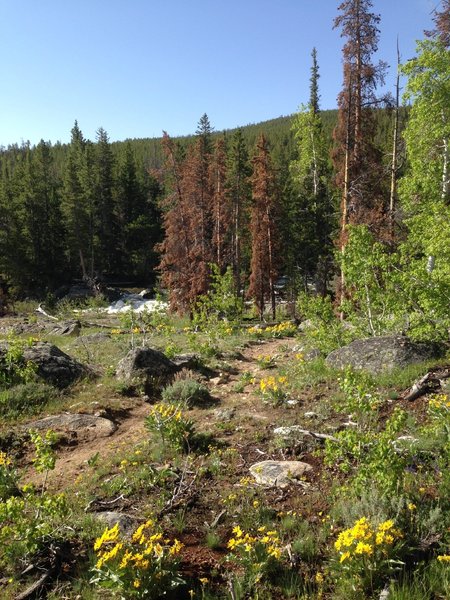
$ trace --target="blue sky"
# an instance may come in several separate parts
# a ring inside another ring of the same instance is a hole
[[[201,115],[206,112],[216,131],[293,113],[308,97],[312,47],[316,45],[321,76],[319,81],[322,109],[335,108],[342,81],[341,52],[343,41],[332,25],[340,0],[0,0],[0,42],[3,50],[0,65],[0,146],[28,140],[35,145],[40,139],[67,142],[76,118],[86,138],[95,139],[95,131],[102,125],[112,140],[160,136],[163,129],[174,135],[192,134]],[[392,65],[387,84],[392,86],[395,75],[397,34],[403,60],[414,56],[415,42],[431,24],[431,13],[439,0],[374,0],[374,11],[381,15],[379,57]]]

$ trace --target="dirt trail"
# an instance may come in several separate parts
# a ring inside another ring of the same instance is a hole
[[[229,361],[231,373],[227,373],[218,381],[209,381],[208,386],[217,403],[212,409],[197,409],[190,412],[198,431],[209,427],[210,421],[215,422],[214,409],[235,409],[234,423],[236,431],[242,430],[242,421],[249,418],[256,421],[267,422],[274,411],[270,408],[261,408],[261,401],[256,401],[253,385],[247,385],[243,393],[237,393],[234,387],[245,371],[255,377],[267,376],[268,371],[262,370],[258,363],[258,358],[262,356],[274,357],[278,365],[292,355],[290,349],[294,344],[295,340],[286,338],[263,341],[243,349],[241,358]],[[110,458],[117,453],[122,452],[147,438],[148,434],[144,426],[144,420],[149,411],[149,404],[137,398],[135,406],[125,413],[117,428],[111,436],[71,445],[63,445],[58,450],[58,459],[54,470],[49,477],[49,484],[52,488],[60,490],[77,481],[78,477],[89,468],[88,461],[98,454],[101,461]],[[31,471],[26,480],[37,484],[41,478]]]

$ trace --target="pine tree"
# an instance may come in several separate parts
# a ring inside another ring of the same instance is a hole
[[[71,132],[71,140],[65,165],[62,195],[62,208],[67,234],[66,240],[68,268],[71,274],[85,276],[85,259],[89,254],[89,211],[86,205],[86,196],[82,181],[82,171],[86,142],[76,120]]]
[[[378,47],[380,16],[371,12],[372,0],[347,0],[339,5],[340,14],[334,21],[334,28],[341,28],[341,36],[347,39],[343,48],[344,76],[343,89],[338,98],[338,124],[334,133],[336,147],[333,156],[337,183],[342,191],[342,206],[340,247],[344,248],[347,224],[367,224],[376,230],[382,228],[386,205],[381,184],[383,180],[381,154],[374,144],[376,122],[374,116],[374,107],[380,102],[375,93],[378,84],[383,83],[386,65],[380,61],[376,66],[372,62],[372,57]]]
[[[164,132],[162,144],[165,157],[164,171],[165,175],[165,197],[160,201],[163,214],[164,239],[156,248],[161,254],[161,260],[158,268],[161,273],[161,283],[168,290],[171,309],[180,312],[189,312],[191,308],[192,297],[191,284],[193,273],[193,264],[190,257],[191,247],[191,215],[188,204],[183,183],[185,167],[185,158],[168,135]]]
[[[121,254],[115,243],[118,238],[118,227],[113,190],[114,186],[114,159],[111,149],[108,134],[103,128],[98,128],[97,133],[97,143],[95,149],[95,214],[94,218],[96,269],[100,272],[110,274],[120,272],[121,266]]]
[[[446,48],[450,47],[450,0],[441,0],[442,10],[439,11],[435,9],[433,18],[435,25],[435,29],[430,31],[425,32],[427,36],[439,40]]]
[[[231,235],[231,262],[235,286],[236,296],[241,296],[242,276],[246,269],[246,262],[243,256],[243,249],[248,241],[248,212],[250,203],[251,191],[250,181],[251,169],[246,145],[243,134],[242,129],[237,129],[233,136],[228,157],[227,174],[227,196],[230,201],[232,214]]]
[[[252,239],[251,271],[249,288],[247,293],[248,297],[253,298],[261,320],[263,317],[266,300],[269,299],[274,320],[276,315],[275,294],[275,285],[277,273],[277,252],[278,242],[276,224],[276,216],[279,201],[275,175],[266,139],[262,133],[258,141],[255,156],[253,160],[251,224],[250,225]]]
[[[305,286],[308,279],[314,278],[319,292],[324,294],[327,288],[332,252],[331,236],[333,224],[333,201],[330,182],[331,172],[328,156],[329,152],[324,134],[319,105],[319,89],[318,85],[319,73],[316,50],[313,48],[310,87],[310,98],[307,106],[303,106],[295,118],[292,127],[297,144],[298,158],[290,163],[290,169],[294,184],[295,196],[293,193],[289,209],[290,223],[290,242],[288,251],[291,280],[300,272]]]
[[[338,97],[338,123],[334,131],[335,147],[333,154],[333,160],[336,173],[336,182],[341,191],[341,218],[340,235],[338,243],[340,251],[344,253],[348,235],[348,225],[367,225],[378,239],[388,238],[391,231],[386,215],[387,209],[386,193],[383,186],[384,177],[381,152],[375,145],[376,122],[373,108],[380,102],[375,94],[378,83],[384,83],[385,63],[379,62],[376,66],[372,62],[372,57],[378,46],[380,17],[371,11],[373,0],[346,0],[339,5],[340,15],[334,20],[334,28],[341,27],[341,36],[347,40],[343,48],[344,78],[343,89]],[[341,268],[339,292],[341,303],[346,293],[344,272]]]

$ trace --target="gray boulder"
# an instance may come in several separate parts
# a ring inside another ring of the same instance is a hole
[[[123,513],[112,511],[107,511],[103,512],[97,512],[93,513],[93,516],[100,521],[104,523],[106,527],[111,528],[117,523],[119,527],[121,534],[128,538],[134,531],[138,525],[138,520],[136,517]]]
[[[178,366],[161,352],[152,348],[134,348],[119,362],[116,373],[117,378],[125,382],[132,384],[142,384],[146,390],[155,388],[158,384],[163,383],[175,373],[179,370]]]
[[[89,441],[100,438],[109,437],[116,431],[117,427],[113,422],[105,418],[87,414],[82,414],[62,413],[64,414],[54,415],[28,423],[25,427],[27,430],[32,429],[43,431],[51,430],[65,434],[70,438],[76,438],[77,441]]]
[[[377,374],[435,358],[441,353],[438,345],[412,341],[408,337],[397,335],[399,336],[389,336],[373,337],[354,341],[347,346],[338,349],[332,352],[327,356],[326,361],[330,367],[339,368],[351,367],[364,370],[374,374]]]
[[[298,480],[313,469],[310,464],[299,461],[281,461],[267,460],[255,464],[250,467],[250,472],[255,479],[257,483],[270,486],[283,488],[292,483],[302,483]]]
[[[80,363],[68,355],[52,344],[45,342],[37,342],[30,346],[23,347],[23,354],[24,360],[33,362],[37,367],[36,375],[46,382],[60,388],[64,388],[70,385],[78,379],[82,377],[90,376],[93,374],[90,368]],[[7,350],[9,344],[0,344],[0,355]]]

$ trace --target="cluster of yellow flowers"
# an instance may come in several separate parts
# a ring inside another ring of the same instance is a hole
[[[9,458],[7,454],[2,451],[0,451],[0,467],[7,467],[11,465],[12,463],[11,459]]]
[[[272,376],[267,378],[260,381],[260,389],[262,393],[279,392],[282,388],[287,382],[287,377],[283,376],[276,377]]]
[[[274,366],[275,364],[275,358],[269,355],[257,355],[256,359],[258,363],[261,368],[269,368]]]
[[[166,403],[158,403],[152,406],[149,416],[158,420],[163,420],[167,421],[171,420],[180,421],[182,418],[182,413],[180,409],[176,406]]]
[[[429,401],[429,409],[442,410],[448,411],[450,408],[450,402],[449,397],[445,394],[434,394]]]
[[[297,330],[296,326],[291,322],[287,321],[271,326],[265,327],[264,329],[258,326],[248,328],[248,333],[252,335],[262,336],[266,335],[270,337],[278,337],[291,336],[295,334]]]
[[[365,516],[356,522],[352,528],[342,531],[339,535],[334,545],[336,550],[340,551],[340,562],[350,561],[354,558],[359,556],[372,556],[376,550],[380,550],[385,555],[389,547],[392,547],[395,541],[403,537],[401,531],[394,527],[394,520],[388,520],[380,523],[375,529]]]
[[[277,532],[273,530],[269,530],[264,526],[259,527],[255,536],[243,531],[239,526],[233,528],[234,537],[228,541],[227,547],[232,551],[242,551],[247,554],[253,553],[257,546],[265,549],[268,557],[280,559],[283,551]]]
[[[441,555],[437,556],[437,560],[442,563],[450,563],[450,555],[444,554],[446,555]]]
[[[130,569],[137,575],[139,571],[147,571],[151,567],[155,568],[155,559],[159,564],[163,558],[177,556],[184,545],[176,538],[172,542],[168,539],[164,539],[162,533],[154,530],[155,522],[150,518],[135,530],[130,543],[119,539],[119,527],[117,523],[111,528],[106,528],[102,535],[95,540],[94,549],[98,558],[95,568],[100,569],[108,563],[113,563],[121,571]],[[136,578],[133,584],[136,588],[140,587],[140,580]]]

